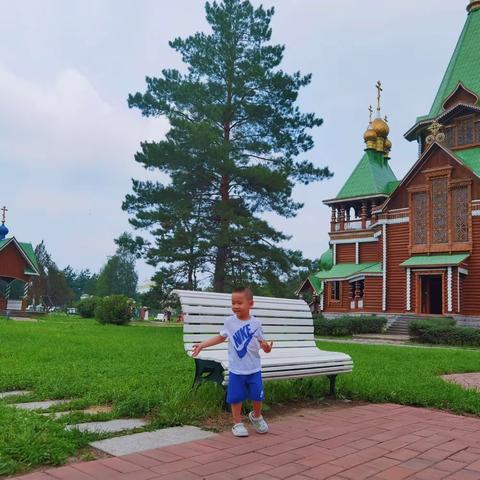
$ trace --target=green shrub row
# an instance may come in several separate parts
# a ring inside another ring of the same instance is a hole
[[[442,344],[460,346],[480,346],[480,329],[466,327],[456,326],[454,320],[448,319],[429,319],[425,320],[418,320],[414,321],[409,324],[409,331],[412,338],[422,343],[438,344]]]
[[[387,324],[387,319],[383,317],[373,315],[371,316],[344,316],[334,319],[326,319],[322,316],[314,317],[314,333],[318,336],[324,335],[331,336],[349,336],[354,334],[377,333],[381,333]]]
[[[133,307],[133,301],[123,295],[113,295],[105,297],[90,297],[80,301],[77,306],[77,309],[80,315],[84,318],[91,318],[95,317],[100,323],[107,324],[114,324],[121,325],[126,324],[131,320]]]
[[[452,319],[444,318],[433,318],[429,319],[423,319],[415,320],[408,323],[410,335],[416,337],[422,335],[428,328],[446,327],[456,326],[456,321]]]

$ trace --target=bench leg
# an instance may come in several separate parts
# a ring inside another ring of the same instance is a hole
[[[224,370],[220,363],[212,361],[207,360],[195,359],[195,376],[192,388],[197,387],[207,381],[212,381],[216,383],[221,386],[223,386],[224,376],[223,374]]]
[[[337,396],[336,391],[336,379],[337,375],[336,374],[334,375],[329,375],[328,378],[330,382],[330,388],[329,395],[334,398],[338,397]]]
[[[212,361],[197,359],[195,359],[195,376],[192,389],[195,389],[207,381],[212,381],[220,386],[224,390],[223,400],[223,404],[222,406],[225,411],[229,411],[229,406],[226,401],[227,397],[227,388],[224,384],[224,370],[220,363]]]

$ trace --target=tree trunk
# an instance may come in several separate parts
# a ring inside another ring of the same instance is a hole
[[[213,286],[215,292],[224,293],[225,289],[226,270],[229,251],[229,242],[228,238],[229,222],[228,218],[220,217],[219,220],[220,225],[219,240],[217,248]],[[223,118],[223,140],[225,145],[230,144],[230,139],[232,115],[232,81],[234,69],[232,67],[229,74],[226,79],[226,106]],[[226,173],[221,177],[220,188],[220,195],[221,203],[226,203],[229,201],[230,179]],[[232,61],[232,66],[235,64]]]
[[[225,282],[227,261],[229,252],[228,240],[228,227],[229,229],[228,219],[220,217],[219,219],[220,225],[219,244],[217,247],[217,251],[215,265],[215,269],[213,286],[215,292],[224,293],[225,289]],[[223,176],[221,182],[221,202],[227,202],[229,198],[229,180],[227,176]]]

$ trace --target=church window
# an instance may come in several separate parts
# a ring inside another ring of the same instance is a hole
[[[413,194],[412,198],[413,208],[413,243],[419,245],[426,244],[427,242],[427,196],[426,192],[418,192]]]
[[[456,146],[455,145],[455,140],[456,128],[453,126],[449,127],[447,127],[445,131],[445,137],[446,135],[445,142],[448,147]]]
[[[448,243],[448,181],[447,177],[433,178],[431,183],[432,201],[432,243],[437,244]]]
[[[468,242],[468,189],[465,185],[461,187],[457,187],[452,190],[453,216],[453,222],[454,242]]]
[[[457,131],[457,145],[468,145],[474,143],[474,125],[473,118],[468,118],[459,121]]]
[[[340,300],[340,282],[338,281],[333,281],[335,282],[331,282],[331,300],[338,301]]]

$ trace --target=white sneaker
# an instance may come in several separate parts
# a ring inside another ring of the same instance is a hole
[[[248,431],[244,425],[243,423],[236,423],[232,428],[232,432],[234,436],[239,437],[246,437],[249,435]]]
[[[264,434],[268,432],[268,425],[264,419],[263,416],[261,416],[257,418],[254,416],[254,411],[250,412],[248,416],[250,421],[255,429],[257,433]]]

